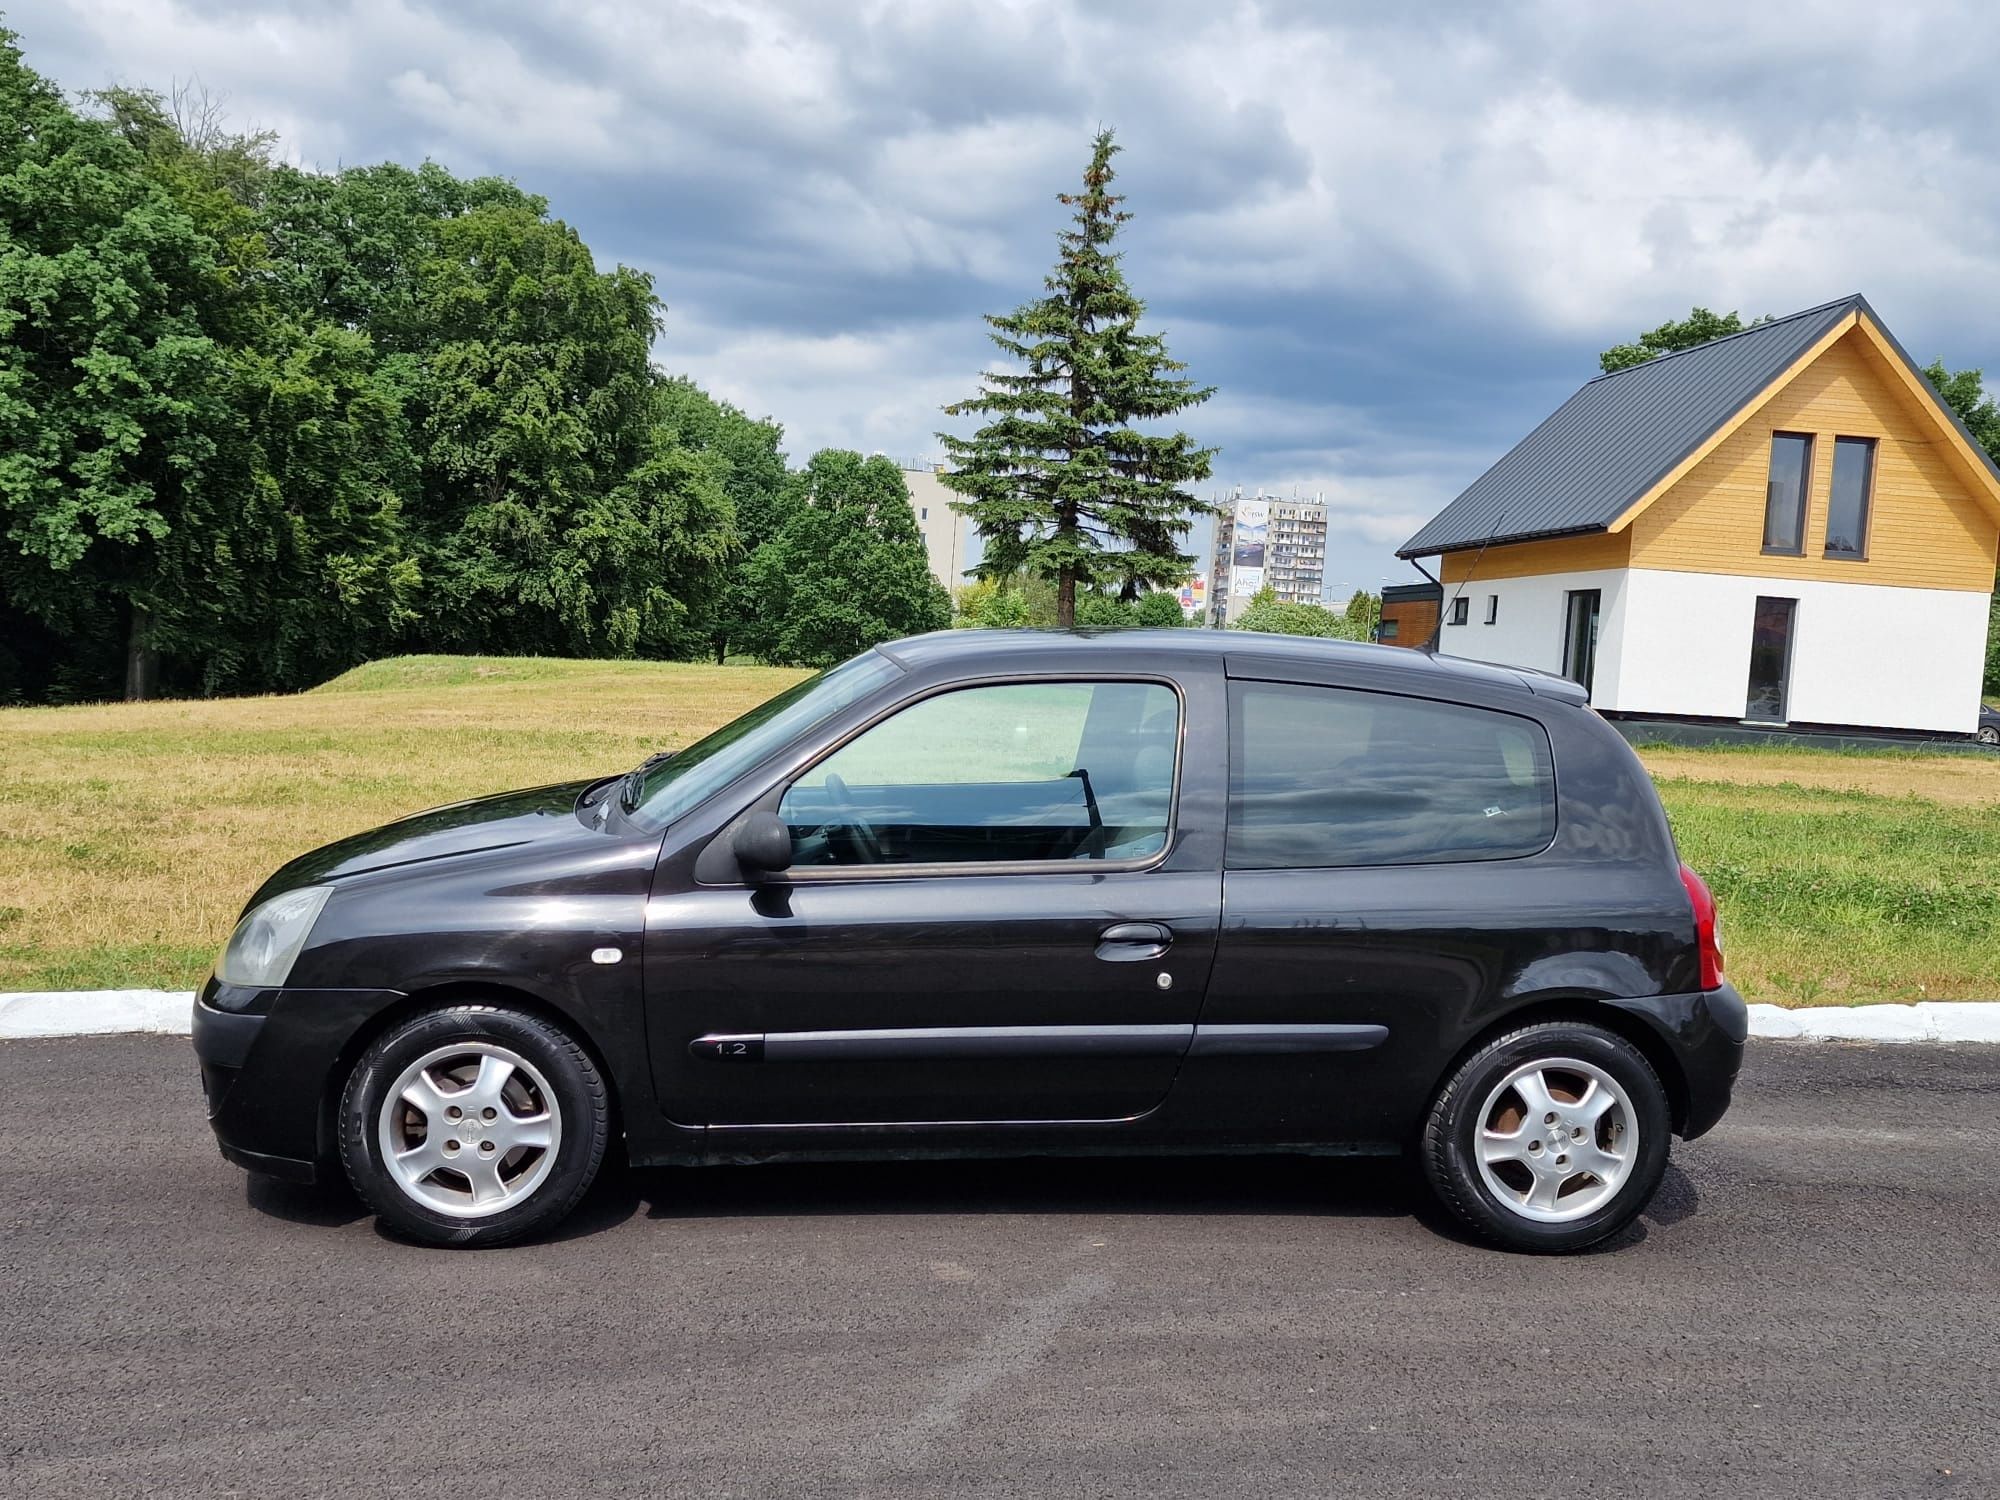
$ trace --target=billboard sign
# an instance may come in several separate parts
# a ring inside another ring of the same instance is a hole
[[[1232,596],[1249,597],[1262,588],[1269,519],[1269,504],[1261,499],[1239,500],[1235,507],[1231,553],[1230,592]]]

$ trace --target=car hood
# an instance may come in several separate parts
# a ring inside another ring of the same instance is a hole
[[[251,904],[284,890],[389,868],[577,836],[584,829],[576,814],[577,798],[596,781],[578,781],[498,794],[431,809],[327,845],[296,858],[277,871],[254,896]]]

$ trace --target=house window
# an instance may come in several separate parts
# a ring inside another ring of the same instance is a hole
[[[1484,623],[1490,625],[1497,623],[1498,604],[1499,600],[1497,594],[1489,594],[1487,598],[1487,602]]]
[[[1469,601],[1463,597],[1457,597],[1451,603],[1449,623],[1454,626],[1462,626],[1467,624],[1469,619]]]
[[[1391,641],[1398,639],[1400,628],[1400,620],[1392,618],[1384,618],[1379,622],[1378,635],[1378,641]]]
[[[1865,559],[1876,440],[1871,438],[1837,437],[1835,444],[1825,548],[1826,557],[1859,560]]]
[[[920,520],[928,520],[928,508],[923,506],[920,510]]]
[[[1802,555],[1806,504],[1809,490],[1813,438],[1808,434],[1777,432],[1772,439],[1762,550],[1768,554]]]

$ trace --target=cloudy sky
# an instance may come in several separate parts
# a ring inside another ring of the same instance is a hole
[[[1221,450],[1215,486],[1322,494],[1334,509],[1328,584],[1414,578],[1392,549],[1591,373],[1598,350],[1690,307],[1781,313],[1862,290],[1916,356],[2000,370],[2000,48],[1984,4],[1753,3],[1318,4],[1305,0],[489,0],[481,5],[382,0],[0,0],[33,65],[70,88],[201,80],[242,124],[276,128],[293,160],[318,167],[430,156],[462,173],[499,172],[548,197],[600,255],[652,271],[670,312],[656,358],[785,428],[795,458],[827,444],[931,458],[941,404],[971,392],[990,354],[979,319],[1034,293],[1094,127],[1119,130],[1130,278],[1194,375],[1220,389],[1185,425]]]

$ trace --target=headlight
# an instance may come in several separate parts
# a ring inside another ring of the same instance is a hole
[[[242,918],[217,962],[216,977],[226,984],[254,987],[274,987],[284,984],[324,904],[332,892],[329,886],[309,886],[288,891],[259,904]]]

